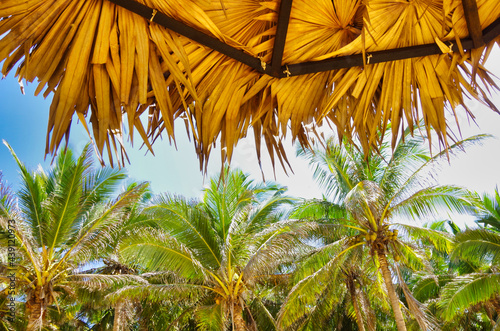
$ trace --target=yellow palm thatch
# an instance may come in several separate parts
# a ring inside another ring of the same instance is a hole
[[[93,137],[99,151],[108,150],[111,163],[114,154],[119,161],[125,158],[123,139],[126,126],[131,141],[136,130],[148,148],[163,134],[175,139],[174,121],[183,121],[194,142],[201,166],[205,165],[217,139],[223,147],[222,158],[230,160],[234,147],[251,126],[254,130],[258,155],[263,137],[274,164],[274,154],[282,163],[287,160],[280,140],[287,134],[304,145],[308,144],[307,124],[333,122],[340,136],[357,137],[366,152],[380,144],[378,132],[391,123],[394,138],[406,124],[410,126],[423,118],[427,129],[435,128],[442,143],[447,144],[448,123],[460,110],[469,113],[463,98],[472,97],[497,110],[487,97],[490,87],[497,87],[483,65],[499,34],[500,0],[261,0],[1,0],[0,8],[0,61],[4,60],[2,72],[5,76],[17,65],[16,75],[27,81],[39,81],[35,94],[53,95],[48,123],[47,152],[53,153],[67,134],[75,114]],[[259,64],[253,67],[208,46],[203,39],[212,40]],[[163,27],[161,17],[168,17],[181,24],[181,31]],[[189,34],[193,31],[202,35],[198,40]],[[428,52],[429,46],[439,50]]]

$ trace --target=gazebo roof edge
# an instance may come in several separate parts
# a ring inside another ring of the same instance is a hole
[[[292,0],[283,0],[280,7],[277,30],[271,65],[267,65],[259,58],[255,57],[225,43],[205,33],[195,29],[156,10],[133,0],[108,0],[111,2],[179,34],[225,55],[250,67],[261,73],[277,78],[281,78],[321,72],[370,64],[379,63],[444,53],[436,43],[412,46],[366,53],[363,60],[363,54],[356,54],[336,57],[324,60],[281,65]],[[450,52],[457,51],[465,51],[480,47],[492,41],[500,35],[500,18],[481,31],[479,21],[476,2],[472,0],[463,0],[464,12],[470,34],[469,38],[460,39],[460,44],[456,41],[449,41]]]

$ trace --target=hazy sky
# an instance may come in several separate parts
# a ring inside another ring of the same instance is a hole
[[[45,100],[42,96],[34,97],[33,94],[36,84],[27,84],[26,95],[22,95],[17,80],[12,73],[0,82],[0,94],[2,102],[0,106],[0,139],[4,139],[10,143],[20,158],[32,169],[41,163],[47,167],[51,157],[44,163],[45,138],[50,100]],[[156,157],[145,153],[145,149],[139,149],[140,143],[128,149],[131,165],[126,167],[130,176],[137,180],[151,181],[153,189],[157,193],[167,191],[191,197],[200,196],[200,190],[203,185],[203,177],[199,171],[199,165],[192,143],[187,140],[183,123],[177,123],[177,150],[168,144],[168,140],[156,142],[154,146]],[[452,161],[451,166],[444,165],[441,172],[436,175],[441,183],[461,185],[480,192],[492,192],[500,182],[500,143],[498,139],[492,139],[482,146],[468,150],[466,155]],[[276,178],[278,182],[289,187],[289,194],[304,197],[321,197],[321,192],[313,181],[311,173],[305,161],[295,158],[295,148],[287,141],[288,157],[295,173],[286,176],[280,166],[276,166]],[[469,125],[464,117],[460,118],[463,137],[479,133],[490,133],[496,135],[500,133],[500,116],[475,102],[468,102],[476,117],[479,128],[475,124]],[[252,138],[240,142],[236,149],[233,165],[241,168],[257,180],[261,178]],[[3,172],[4,178],[14,185],[18,183],[17,168],[6,147],[0,145],[0,168]],[[70,145],[79,152],[88,141],[88,137],[81,125],[74,125],[71,134]],[[486,67],[500,78],[500,53],[497,48],[491,55]],[[209,177],[220,170],[220,157],[217,149],[212,155],[209,166]],[[266,179],[275,180],[269,159],[264,159],[263,167]],[[492,98],[500,109],[500,94],[496,93]]]

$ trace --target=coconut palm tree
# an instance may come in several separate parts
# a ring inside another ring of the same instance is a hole
[[[149,280],[150,285],[128,286],[115,293],[115,298],[130,297],[146,299],[150,301],[178,302],[185,310],[179,318],[188,313],[193,315],[197,327],[203,330],[220,330],[232,327],[233,330],[246,330],[248,326],[274,330],[275,322],[266,302],[269,298],[269,286],[275,286],[284,280],[288,271],[287,263],[309,246],[301,243],[300,234],[307,231],[301,222],[282,220],[283,208],[293,200],[283,195],[286,189],[269,183],[256,185],[242,172],[225,169],[221,177],[214,178],[206,190],[202,201],[190,201],[181,197],[164,194],[153,199],[149,211],[158,224],[158,228],[145,228],[124,239],[120,246],[120,254],[149,272],[141,275]]]
[[[497,188],[494,195],[483,195],[481,200],[484,208],[476,221],[479,225],[484,223],[484,227],[470,229],[457,233],[455,237],[455,246],[451,255],[452,259],[465,261],[476,267],[468,273],[457,274],[455,278],[444,286],[439,304],[442,309],[443,318],[447,321],[451,321],[455,319],[466,311],[481,311],[487,316],[492,325],[496,325],[496,329],[500,329],[500,204],[500,196]]]
[[[452,286],[453,282],[462,279],[461,283],[463,284],[464,276],[469,276],[485,269],[485,263],[480,258],[464,260],[460,259],[450,259],[450,255],[445,252],[439,252],[429,246],[428,255],[432,257],[431,263],[434,269],[431,272],[427,270],[413,274],[410,278],[412,293],[416,299],[425,304],[438,320],[440,330],[445,331],[472,330],[491,330],[493,325],[489,317],[493,311],[491,305],[488,307],[480,304],[472,305],[467,305],[467,309],[462,309],[454,310],[451,318],[446,316],[446,310],[448,305],[443,302],[448,299],[443,295],[456,294],[462,290],[459,288],[457,293],[451,291],[457,291],[457,286]],[[437,221],[429,224],[430,228],[448,232],[455,236],[463,232],[453,221]]]
[[[16,202],[6,198],[0,199],[0,226],[3,231],[11,230],[16,242],[16,253],[6,262],[16,276],[18,291],[26,295],[26,314],[28,318],[27,330],[39,330],[46,324],[48,317],[48,309],[55,307],[59,310],[67,297],[76,303],[75,290],[82,281],[77,276],[82,267],[101,258],[100,251],[104,251],[110,242],[111,236],[118,229],[122,222],[122,217],[127,207],[141,196],[147,185],[141,184],[126,190],[117,197],[112,199],[113,194],[117,187],[126,177],[123,171],[107,168],[93,168],[92,153],[87,144],[80,156],[75,157],[69,149],[58,156],[53,167],[47,172],[42,169],[32,172],[22,163],[9,145],[5,141],[19,167],[21,178],[21,189],[15,194]]]
[[[101,266],[86,270],[74,276],[76,281],[77,276],[82,285],[77,294],[82,304],[79,313],[86,317],[87,321],[96,328],[111,324],[114,330],[124,330],[137,321],[137,317],[141,310],[141,303],[131,300],[123,300],[113,303],[106,299],[106,295],[124,286],[127,281],[147,283],[147,281],[137,276],[140,271],[133,265],[127,265],[119,254],[118,245],[123,236],[147,226],[155,225],[143,211],[152,195],[147,183],[145,188],[137,198],[124,208],[121,217],[122,221],[119,228],[110,234],[110,240],[107,246],[100,250],[102,258]],[[133,182],[127,187],[128,191],[140,184]]]
[[[348,215],[344,207],[323,199],[307,201],[300,203],[291,215],[292,218],[307,219],[318,224],[319,230],[314,239],[316,248],[313,252],[298,262],[292,280],[293,287],[285,301],[279,315],[279,322],[282,329],[292,329],[311,330],[320,329],[327,325],[329,320],[336,319],[335,328],[341,330],[345,327],[351,329],[353,323],[357,325],[358,330],[375,330],[376,324],[375,311],[382,312],[387,312],[389,308],[384,300],[380,300],[383,296],[376,275],[376,270],[370,262],[368,254],[359,246],[343,254],[340,253],[345,249],[351,235],[355,234],[356,230],[349,227],[338,226],[338,221],[347,219]],[[345,312],[338,314],[333,318],[334,312]],[[340,255],[336,260],[331,258]]]
[[[475,137],[458,142],[449,148],[431,157],[425,147],[421,137],[413,137],[411,130],[406,130],[402,139],[392,142],[392,148],[385,142],[377,153],[367,160],[355,145],[346,144],[342,146],[330,138],[325,149],[299,150],[299,154],[307,159],[314,168],[314,177],[326,190],[326,194],[338,208],[344,208],[348,217],[330,219],[330,227],[351,229],[342,240],[336,242],[335,246],[326,245],[325,249],[335,253],[329,260],[323,260],[323,264],[318,264],[318,268],[326,267],[331,268],[359,248],[370,254],[377,269],[392,308],[398,330],[406,330],[401,301],[394,287],[393,278],[398,280],[408,307],[423,329],[430,327],[429,321],[421,309],[421,305],[414,299],[402,278],[402,268],[421,270],[428,267],[425,256],[418,247],[423,238],[434,245],[440,250],[449,251],[451,247],[451,239],[444,233],[409,223],[411,221],[437,215],[440,210],[450,210],[458,212],[470,211],[478,203],[475,195],[461,188],[450,186],[439,186],[430,184],[429,167],[444,155],[451,153],[456,149],[481,140],[484,136]]]

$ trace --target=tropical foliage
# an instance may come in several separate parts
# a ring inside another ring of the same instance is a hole
[[[73,303],[63,309],[65,314],[74,314],[74,305],[78,302],[75,290],[78,286],[81,267],[89,263],[95,262],[104,257],[100,252],[106,248],[113,233],[117,231],[122,223],[122,216],[129,205],[141,196],[147,185],[142,184],[128,189],[113,199],[112,194],[117,187],[126,177],[122,171],[105,168],[92,168],[92,153],[87,144],[80,156],[75,157],[70,150],[63,153],[56,159],[54,167],[48,172],[42,170],[30,171],[17,157],[13,150],[6,143],[18,165],[22,181],[20,190],[15,193],[16,203],[11,191],[3,191],[0,208],[0,226],[4,232],[14,227],[16,253],[10,260],[2,259],[2,269],[15,270],[16,290],[25,295],[25,305],[28,330],[41,329],[48,321],[48,315],[54,310],[61,314],[63,305],[68,302]],[[4,254],[7,247],[1,246]]]
[[[30,171],[10,148],[20,171],[21,183],[16,191],[0,176],[0,225],[2,230],[0,252],[1,287],[0,330],[361,330],[491,330],[500,326],[499,250],[500,244],[499,192],[481,197],[460,187],[435,185],[429,175],[435,162],[465,146],[480,142],[484,136],[466,139],[431,157],[420,138],[408,132],[392,146],[383,144],[378,153],[368,159],[354,146],[329,140],[326,149],[300,150],[300,154],[311,162],[316,180],[324,187],[324,199],[306,200],[286,196],[286,188],[272,182],[257,183],[240,171],[224,168],[220,175],[212,178],[199,200],[166,193],[153,195],[146,183],[126,183],[124,171],[94,166],[88,146],[76,157],[70,149],[59,155],[50,169]],[[462,229],[451,221],[440,220],[422,224],[441,215],[443,211],[470,212],[477,216],[476,226]],[[15,319],[9,315],[9,276],[14,271],[16,280]],[[8,237],[15,237],[15,255],[9,255]]]
[[[461,212],[472,210],[478,204],[475,195],[459,187],[430,185],[426,176],[428,167],[443,155],[444,151],[432,157],[428,156],[421,137],[413,137],[408,129],[403,138],[396,143],[393,150],[387,144],[375,155],[367,160],[361,152],[351,145],[342,146],[333,140],[329,141],[325,150],[299,151],[314,167],[314,176],[325,188],[326,194],[332,198],[331,202],[326,200],[307,202],[296,216],[320,220],[326,229],[334,228],[338,237],[324,244],[304,265],[308,268],[297,277],[301,280],[291,292],[288,301],[282,309],[281,320],[286,328],[308,315],[306,321],[329,317],[332,309],[317,313],[317,293],[332,306],[343,301],[335,301],[342,296],[326,287],[333,282],[338,283],[344,276],[345,290],[350,292],[351,302],[354,312],[353,317],[356,321],[359,329],[363,330],[367,312],[363,313],[360,307],[361,298],[356,293],[356,286],[372,294],[373,298],[385,292],[392,308],[398,330],[407,330],[403,310],[407,308],[422,330],[432,328],[434,323],[417,300],[412,295],[403,278],[404,269],[417,271],[429,268],[423,249],[423,239],[440,251],[450,252],[452,242],[450,237],[441,232],[419,226],[408,222],[437,215],[439,210],[445,209]],[[397,279],[406,305],[401,304],[392,280]],[[452,146],[450,150],[483,138],[475,137]],[[367,287],[360,273],[374,286]],[[367,318],[373,322],[368,329],[374,329],[373,318]],[[375,265],[366,267],[370,261]]]
[[[500,197],[497,189],[493,196],[485,195],[481,198],[485,210],[476,222],[486,226],[482,228],[470,229],[457,233],[455,237],[456,244],[451,259],[466,261],[472,267],[469,273],[457,274],[453,280],[445,285],[442,291],[442,300],[440,304],[443,309],[443,318],[447,321],[451,321],[468,310],[478,311],[487,316],[486,320],[490,322],[492,326],[500,323],[500,226],[499,207]]]
[[[275,322],[265,295],[275,286],[279,286],[287,276],[280,271],[307,248],[300,240],[302,233],[307,231],[307,226],[301,223],[282,219],[283,207],[292,203],[291,199],[283,195],[284,188],[271,184],[255,185],[240,171],[230,172],[226,169],[221,177],[213,179],[206,190],[202,201],[190,201],[178,196],[162,195],[153,199],[147,211],[159,227],[145,228],[120,242],[120,254],[139,265],[144,272],[143,276],[150,280],[150,284],[124,287],[116,296],[147,298],[151,300],[175,300],[184,301],[185,309],[193,314],[197,327],[203,330],[219,330],[229,328],[245,331],[248,327],[261,329],[272,328]]]
[[[336,126],[340,135],[353,139],[357,135],[364,151],[382,143],[376,133],[392,122],[392,135],[396,138],[407,124],[411,128],[423,117],[427,131],[434,127],[440,142],[446,143],[451,121],[471,113],[464,101],[470,96],[496,110],[495,105],[488,100],[488,92],[497,86],[483,66],[498,36],[498,24],[493,24],[500,16],[500,0],[466,1],[470,8],[465,10],[460,1],[450,0],[431,1],[341,0],[295,1],[208,0],[134,0],[133,7],[148,6],[135,12],[126,7],[127,1],[82,0],[64,1],[32,0],[1,0],[0,5],[0,59],[3,76],[14,70],[20,81],[37,82],[36,94],[53,95],[48,122],[48,151],[55,152],[69,130],[75,114],[93,138],[99,151],[114,150],[109,156],[120,160],[124,158],[126,127],[131,140],[139,136],[150,149],[162,133],[172,139],[175,134],[174,122],[179,119],[192,136],[203,168],[215,142],[221,142],[222,158],[230,160],[235,146],[253,127],[258,153],[262,141],[272,155],[277,154],[283,162],[284,151],[280,138],[286,135],[305,144],[309,143],[305,126],[329,122]],[[414,47],[423,52],[407,51],[405,56],[379,56],[405,47]],[[324,68],[322,60],[344,64]],[[320,72],[308,72],[311,60]],[[434,55],[413,57],[427,52],[435,48]],[[277,27],[284,23],[284,36]],[[173,23],[162,26],[166,19]],[[230,49],[228,57],[222,49]]]

